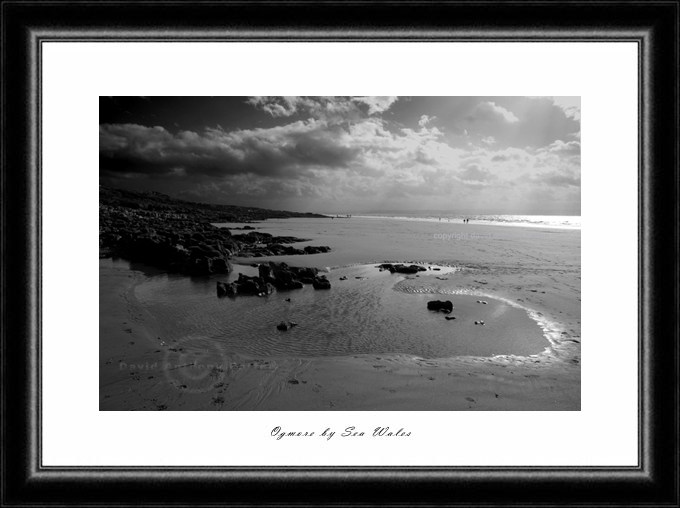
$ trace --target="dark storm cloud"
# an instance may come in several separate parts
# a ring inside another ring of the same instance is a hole
[[[298,122],[276,129],[227,132],[217,129],[207,129],[201,134],[185,130],[173,135],[162,127],[148,127],[132,124],[100,125],[100,167],[107,172],[134,173],[160,173],[175,174],[179,171],[189,175],[221,177],[237,174],[250,173],[262,176],[297,176],[296,171],[312,166],[345,168],[359,157],[359,148],[343,145],[340,131],[315,122]]]

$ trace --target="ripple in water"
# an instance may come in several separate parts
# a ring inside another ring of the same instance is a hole
[[[136,287],[136,297],[155,316],[164,340],[189,341],[197,348],[225,350],[250,356],[267,357],[297,356],[308,357],[398,353],[430,358],[460,356],[527,355],[541,353],[549,344],[538,325],[524,311],[497,300],[486,298],[487,305],[477,304],[479,297],[467,295],[438,295],[437,272],[405,280],[398,275],[378,271],[372,266],[337,269],[327,275],[333,285],[330,291],[315,290],[310,285],[300,290],[275,293],[267,297],[242,296],[235,298],[217,298],[215,284],[217,280],[228,281],[238,277],[238,272],[255,276],[257,269],[247,266],[236,266],[232,275],[194,278],[167,274],[153,276]],[[435,299],[452,300],[457,320],[446,320],[443,314],[427,311],[427,302]],[[299,325],[285,332],[275,329],[279,321],[294,321]],[[475,320],[484,320],[485,326],[474,325]],[[344,275],[349,278],[345,281],[337,280]]]

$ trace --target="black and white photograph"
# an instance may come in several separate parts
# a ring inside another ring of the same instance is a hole
[[[0,505],[367,506],[678,506],[678,189],[678,0],[651,2],[273,2],[62,2],[2,0],[1,273],[3,382]]]
[[[581,411],[581,97],[571,96],[99,96],[99,411]]]

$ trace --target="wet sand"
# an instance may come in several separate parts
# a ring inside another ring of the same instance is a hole
[[[399,282],[400,290],[426,290],[434,295],[467,294],[499,299],[526,309],[543,327],[551,345],[542,353],[531,356],[464,357],[429,359],[400,354],[384,354],[310,358],[292,357],[246,357],[236,353],[162,341],[156,319],[136,300],[134,287],[149,276],[148,272],[100,266],[100,410],[437,410],[580,410],[580,231],[553,230],[534,235],[447,242],[424,240],[428,245],[408,248],[400,239],[390,245],[389,230],[361,249],[361,234],[354,244],[345,237],[332,253],[304,257],[306,262],[314,260],[314,266],[336,266],[348,261],[430,261],[460,267],[442,280],[429,277],[427,283],[411,277]],[[376,260],[376,244],[391,254]],[[300,266],[302,257],[276,258]],[[505,234],[509,227],[479,227],[485,234],[496,228]],[[428,252],[428,259],[418,258],[418,252]]]

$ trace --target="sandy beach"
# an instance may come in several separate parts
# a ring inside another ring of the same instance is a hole
[[[284,219],[255,224],[260,232],[308,238],[310,244],[331,246],[331,252],[323,254],[235,260],[238,264],[260,263],[269,260],[327,269],[334,290],[340,284],[371,284],[376,262],[413,262],[452,268],[448,273],[430,271],[417,276],[390,275],[388,291],[425,295],[435,300],[462,294],[486,298],[524,312],[535,321],[546,339],[546,348],[531,355],[458,356],[434,358],[383,350],[375,353],[324,355],[247,354],[226,346],[179,335],[167,338],[168,316],[153,313],[142,303],[145,285],[158,279],[158,273],[145,267],[100,260],[100,410],[355,410],[359,411],[382,410],[580,410],[580,230],[470,225],[448,223],[363,219]],[[277,323],[277,316],[262,316]],[[340,275],[349,279],[338,283]]]

